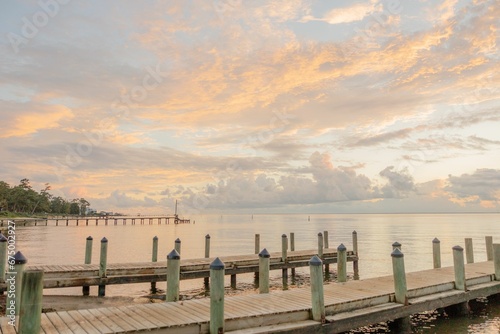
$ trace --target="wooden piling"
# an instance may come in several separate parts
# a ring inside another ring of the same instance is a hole
[[[99,271],[99,276],[101,279],[106,277],[107,257],[108,241],[104,236],[101,240],[100,260]],[[105,296],[105,284],[103,284],[98,286],[98,296],[102,297]]]
[[[455,275],[455,289],[459,290],[466,291],[465,271],[463,251],[463,248],[457,245],[452,248],[453,252],[454,271]]]
[[[93,239],[92,236],[88,236],[86,239],[86,244],[85,255],[84,264],[91,264],[92,256]],[[90,286],[83,286],[82,288],[82,292],[83,296],[89,296],[90,292]]]
[[[290,251],[295,251],[295,243],[294,232],[291,232],[290,235]],[[291,268],[291,272],[292,278],[293,279],[295,278],[295,274],[296,274],[295,268]]]
[[[474,263],[473,245],[473,241],[472,238],[465,238],[465,243],[466,261],[468,263]]]
[[[42,300],[43,288],[43,270],[26,270],[23,275],[21,294],[21,300],[19,316],[19,320],[18,333],[39,333],[41,329]]]
[[[210,256],[210,240],[211,238],[209,234],[208,233],[205,237],[205,258],[209,258]],[[209,285],[209,279],[210,278],[206,277],[204,279],[204,286],[207,288]]]
[[[486,236],[485,239],[486,251],[487,257],[487,261],[492,261],[493,259],[493,240],[492,236]]]
[[[340,244],[337,249],[337,281],[340,282],[346,282],[347,280],[347,250],[345,246],[346,245]]]
[[[0,234],[0,283],[4,283],[5,281],[5,277],[7,258],[7,239],[1,232]]]
[[[24,270],[27,260],[22,253],[19,251],[14,254],[14,270],[9,270],[10,276],[7,280],[7,287],[6,310],[6,316],[12,315],[17,316],[20,310],[21,292],[23,274]],[[12,280],[14,280],[14,292],[8,287],[12,285]]]
[[[353,248],[353,252],[356,257],[357,258],[353,261],[353,265],[354,279],[357,280],[359,279],[359,264],[358,243],[357,232],[354,230],[352,233],[352,240]]]
[[[400,249],[395,248],[391,254],[393,267],[393,272],[395,292],[395,301],[401,304],[406,305],[408,304],[407,295],[407,289],[405,269],[404,262],[404,256]]]
[[[255,254],[259,254],[260,248],[260,234],[255,234]]]
[[[167,256],[167,278],[166,301],[169,302],[173,302],[178,301],[179,297],[179,291],[180,283],[179,285],[180,275],[180,255],[175,248]]]
[[[281,257],[282,262],[287,263],[287,257],[288,239],[286,234],[282,234],[282,259]],[[282,278],[283,288],[287,290],[288,282],[288,271],[286,265],[282,270]]]
[[[318,236],[317,240],[318,244],[318,257],[322,259],[323,257],[323,247],[324,249],[323,240],[323,236],[321,232],[319,232],[317,236]]]
[[[158,237],[156,236],[153,237],[152,248],[152,262],[157,262],[158,248]],[[157,282],[151,282],[151,293],[154,294],[157,292],[156,283]]]
[[[329,248],[329,242],[328,231],[324,231],[323,233],[324,241],[324,248],[327,249]]]
[[[435,237],[432,241],[433,249],[433,268],[441,268],[441,259],[440,244],[440,240],[436,238]]]
[[[177,238],[174,243],[174,247],[178,254],[181,254],[181,240],[178,238]]]
[[[495,274],[495,280],[500,281],[500,244],[492,244],[492,249]]]
[[[268,251],[264,248],[259,254],[259,293],[263,294],[264,293],[269,293],[269,281],[270,259],[270,255]]]
[[[209,333],[214,334],[224,333],[224,282],[225,266],[223,262],[217,257],[210,265],[210,283],[211,287],[210,292],[210,316]]]
[[[323,324],[325,321],[325,307],[324,302],[323,279],[323,270],[322,261],[318,256],[313,256],[309,263],[310,270],[311,290],[312,314],[313,320],[322,322]]]

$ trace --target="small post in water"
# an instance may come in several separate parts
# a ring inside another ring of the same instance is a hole
[[[441,268],[441,259],[440,244],[440,240],[436,238],[435,237],[432,241],[433,249],[433,268]]]
[[[85,255],[84,264],[91,264],[92,256],[93,239],[92,236],[88,236],[86,239],[86,244]],[[90,292],[90,286],[83,286],[82,288],[82,292],[83,296],[89,296]]]
[[[224,333],[224,282],[225,266],[223,262],[217,257],[210,265],[210,283],[211,287],[210,294],[210,316],[209,333]]]
[[[174,247],[178,254],[180,255],[181,251],[181,240],[178,238],[177,238],[174,243]]]
[[[323,279],[323,270],[322,261],[319,257],[313,256],[309,263],[310,270],[311,290],[312,314],[313,320],[322,322],[323,324],[325,321],[325,307],[324,302]]]
[[[153,239],[152,246],[152,262],[157,262],[158,248],[158,238],[156,235]],[[157,292],[156,283],[157,282],[151,282],[151,293],[154,294]]]
[[[259,293],[263,294],[264,293],[269,293],[269,281],[270,259],[270,255],[268,251],[264,248],[259,254]]]
[[[493,240],[492,236],[487,236],[485,237],[486,251],[487,257],[487,261],[492,261],[493,259]]]
[[[337,249],[337,281],[340,282],[346,282],[347,280],[347,256],[346,249],[345,245],[341,244],[340,244]]]
[[[323,258],[323,236],[321,232],[319,232],[317,236],[318,236],[317,243],[318,241],[318,254],[317,254],[319,258]]]
[[[41,329],[42,300],[43,288],[43,270],[25,270],[22,281],[22,287],[21,302],[19,316],[19,324],[18,329],[19,333],[39,333]]]
[[[101,240],[100,258],[99,273],[99,278],[101,279],[106,278],[107,257],[108,241],[104,236]],[[105,296],[105,284],[100,284],[98,287],[98,296],[101,297]]]
[[[469,263],[474,263],[473,245],[473,241],[472,238],[465,238],[465,245],[466,257],[466,261],[469,265]]]
[[[401,249],[401,245],[400,243],[396,241],[397,242],[395,242],[392,244],[393,250],[398,249],[401,251],[402,247]]]
[[[329,242],[328,231],[324,231],[323,233],[324,241],[324,248],[327,249],[329,248]]]
[[[167,281],[166,302],[173,302],[178,301],[179,297],[179,291],[180,269],[180,256],[178,252],[174,248],[167,256]]]

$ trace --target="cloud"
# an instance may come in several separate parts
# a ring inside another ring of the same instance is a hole
[[[455,176],[449,175],[448,180],[448,185],[444,189],[454,194],[459,199],[476,199],[482,201],[500,202],[500,170],[496,169],[479,169],[471,174],[463,174],[459,176]]]
[[[388,183],[381,189],[383,198],[401,198],[408,197],[409,194],[416,191],[416,187],[412,176],[408,174],[408,170],[403,170],[399,172],[395,170],[394,166],[389,166],[380,172],[379,175],[388,180]]]
[[[333,9],[328,12],[321,18],[316,18],[310,15],[305,16],[301,20],[301,22],[318,21],[322,21],[331,24],[336,24],[349,23],[363,20],[367,16],[375,12],[381,11],[382,6],[376,4],[378,2],[373,0],[368,3],[360,3],[354,4],[348,7],[341,8],[337,8]]]

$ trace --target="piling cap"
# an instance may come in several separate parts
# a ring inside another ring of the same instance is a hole
[[[322,233],[320,231],[318,234],[318,237],[322,236]]]
[[[397,242],[395,242],[391,245],[394,247],[401,247],[401,244],[400,243],[396,241]]]
[[[93,240],[92,236],[89,236],[85,239],[88,240]]]
[[[210,269],[213,270],[223,270],[225,268],[225,264],[217,257],[210,265]]]
[[[391,254],[392,257],[397,258],[403,258],[404,256],[404,255],[397,247]]]
[[[319,257],[315,255],[316,256],[313,256],[309,262],[309,265],[312,266],[318,266],[322,265],[322,261]]]
[[[175,241],[175,243],[181,243],[181,241],[178,237]]]
[[[180,258],[180,256],[178,252],[174,249],[167,255],[167,259],[173,260],[171,259],[179,260]]]
[[[351,233],[353,234],[357,234],[357,232],[355,230]]]
[[[106,237],[104,237],[101,239],[101,243],[107,243],[108,241]]]
[[[7,240],[7,239],[1,232],[0,234],[0,242],[6,242]]]
[[[205,238],[210,239],[211,238],[209,234],[208,233],[205,237]]]
[[[463,251],[463,248],[461,246],[457,245],[455,246],[451,249],[459,251]]]
[[[345,245],[341,243],[338,247],[337,250],[340,251],[346,251],[346,249]]]
[[[435,243],[440,243],[440,240],[436,238],[434,238],[432,242]]]
[[[286,238],[288,236],[286,234],[282,234],[282,238]]]
[[[153,240],[158,240],[158,237],[156,236],[154,236]]]
[[[258,255],[260,256],[258,257],[269,258],[270,258],[270,254],[265,247]]]
[[[27,259],[19,250],[14,256],[15,265],[16,264],[23,264],[27,263]]]

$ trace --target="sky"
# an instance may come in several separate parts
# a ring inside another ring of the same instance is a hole
[[[49,182],[53,196],[88,199],[93,209],[126,213],[172,213],[176,199],[182,214],[213,213],[369,213],[415,212],[500,212],[500,129],[499,2],[494,0],[452,0],[436,1],[204,0],[138,1],[18,0],[0,4],[0,179],[13,186],[26,177],[37,191]]]

